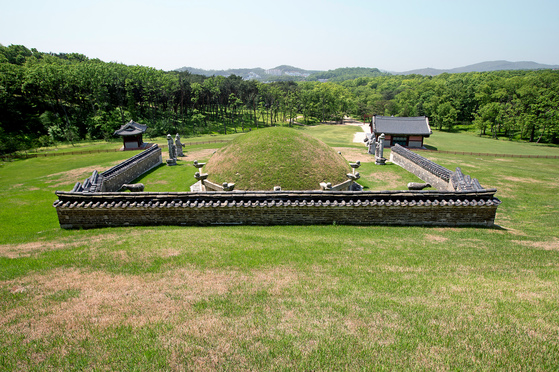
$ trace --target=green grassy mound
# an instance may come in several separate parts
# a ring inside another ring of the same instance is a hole
[[[271,190],[275,186],[280,186],[285,190],[314,190],[319,189],[319,183],[324,181],[336,184],[346,180],[346,175],[351,169],[345,159],[330,147],[313,137],[289,128],[274,127],[251,132],[237,138],[214,154],[207,163],[205,170],[209,175],[209,180],[216,183],[233,182],[236,190]]]

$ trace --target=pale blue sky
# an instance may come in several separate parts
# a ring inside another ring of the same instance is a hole
[[[257,67],[270,68],[284,64],[309,69],[325,70],[341,67],[375,67],[386,70],[403,71],[424,67],[452,68],[489,60],[530,61],[547,64],[559,64],[559,0],[508,1],[376,0],[281,0],[272,2],[263,0],[156,0],[106,0],[94,1],[72,0],[0,0],[0,43],[4,45],[19,44],[45,52],[79,52],[91,58],[170,70],[186,66],[210,69],[245,68]]]

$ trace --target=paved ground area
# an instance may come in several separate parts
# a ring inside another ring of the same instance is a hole
[[[359,126],[362,128],[363,132],[359,132],[355,133],[353,141],[355,143],[361,143],[365,145],[364,142],[366,135],[371,133],[371,131],[369,123],[364,123],[359,121],[347,119],[344,122],[344,124],[349,125]]]

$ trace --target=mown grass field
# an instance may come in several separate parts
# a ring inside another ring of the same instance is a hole
[[[70,190],[76,181],[83,181],[93,169],[104,170],[132,155],[128,152],[32,159],[4,163],[0,168],[0,370],[89,369],[120,370],[558,370],[559,355],[559,160],[502,158],[429,153],[421,153],[451,170],[459,166],[487,187],[497,187],[501,203],[494,228],[356,227],[352,226],[222,227],[161,227],[115,228],[70,231],[60,230],[53,205],[55,190]],[[306,129],[336,148],[351,161],[361,160],[362,183],[369,189],[401,189],[414,178],[393,165],[374,166],[363,148],[346,144],[352,141],[332,133],[333,125]],[[187,162],[208,159],[219,144],[191,147],[177,167],[162,167],[142,178],[149,191],[188,190],[195,170]],[[461,134],[449,134],[454,143],[445,143],[437,133],[431,139],[442,150],[463,146]],[[514,143],[515,151],[556,153],[557,149]],[[510,153],[509,142],[489,140],[491,153]]]
[[[85,151],[119,151],[123,146],[122,138],[114,138],[108,141],[101,140],[81,141],[82,142],[72,144],[68,143],[61,143],[54,146],[37,148],[26,152],[30,154],[46,155],[70,153],[77,153]],[[219,135],[215,134],[192,137],[181,138],[181,142],[190,146],[197,146],[192,143],[199,143],[204,144],[208,142],[219,141],[229,141],[243,134],[243,132],[225,135]],[[166,146],[167,144],[167,138],[163,136],[151,138],[147,137],[143,138],[144,143],[154,143]],[[175,138],[173,133],[173,140]]]

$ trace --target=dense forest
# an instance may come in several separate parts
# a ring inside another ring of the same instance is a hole
[[[0,46],[0,154],[67,141],[72,143],[81,139],[110,139],[119,126],[130,120],[149,125],[148,136],[152,137],[179,132],[183,137],[205,133],[227,133],[265,126],[298,122],[309,124],[328,121],[340,121],[346,114],[361,118],[373,114],[403,116],[427,115],[435,129],[451,130],[458,125],[469,125],[476,128],[479,134],[551,143],[559,143],[559,71],[503,71],[480,73],[442,74],[434,77],[418,75],[386,75],[375,69],[362,69],[370,76],[356,75],[361,69],[340,69],[330,74],[331,80],[325,83],[313,81],[263,83],[233,75],[209,77],[176,71],[167,72],[147,67],[108,63],[79,54],[60,54],[44,53],[18,45]]]

